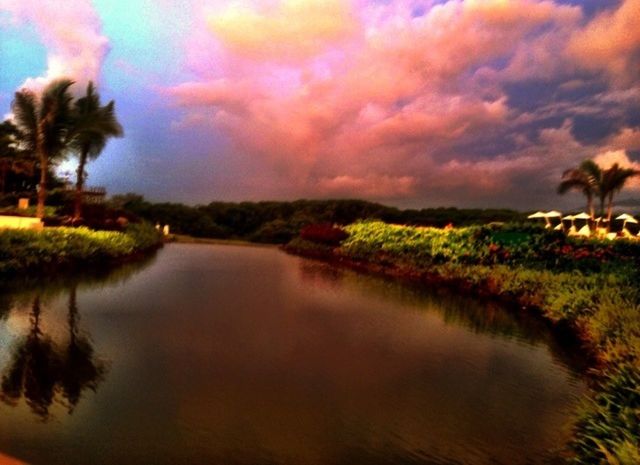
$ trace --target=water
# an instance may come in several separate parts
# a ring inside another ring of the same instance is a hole
[[[272,248],[172,244],[147,263],[131,265],[107,274],[56,278],[55,282],[25,282],[0,293],[0,375],[3,381],[0,408],[0,453],[31,464],[289,464],[294,465],[463,464],[512,465],[547,463],[567,437],[577,398],[586,388],[571,366],[570,357],[539,322],[495,306],[445,292],[428,292],[287,255]]]

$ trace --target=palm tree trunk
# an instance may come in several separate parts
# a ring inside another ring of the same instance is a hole
[[[1,165],[0,172],[1,170],[0,177],[0,193],[4,194],[5,192],[6,178],[7,177],[8,169],[7,163],[3,161]]]
[[[48,158],[41,154],[39,158],[40,158],[40,179],[38,187],[38,199],[37,205],[36,216],[41,219],[45,217],[45,203],[47,195],[47,188],[48,162]]]
[[[591,218],[591,222],[595,220],[595,215],[593,203],[593,198],[591,194],[590,194],[588,195],[587,196],[587,208]]]
[[[79,220],[82,216],[83,189],[84,185],[84,171],[87,159],[88,154],[87,150],[83,150],[80,157],[78,166],[77,171],[77,177],[75,194],[74,211],[74,220]]]
[[[612,215],[613,203],[613,193],[611,193],[608,198],[607,213],[607,219],[610,226],[611,224]]]
[[[593,196],[590,192],[587,195],[587,209],[591,218],[588,221],[588,225],[591,230],[594,231],[595,225],[595,215],[593,203]]]

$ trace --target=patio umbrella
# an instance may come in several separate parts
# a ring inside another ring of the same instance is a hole
[[[572,215],[567,215],[563,217],[562,216],[562,220],[570,220],[571,224],[569,231],[570,233],[575,230],[575,226],[574,221],[575,217]]]
[[[632,216],[628,214],[624,213],[615,218],[617,220],[623,220],[623,224],[622,228],[625,229],[626,225],[627,222],[632,223],[638,223],[638,221]]]
[[[547,218],[545,213],[541,211],[538,211],[528,216],[527,218],[531,219],[540,218],[545,218],[546,228],[550,228],[552,226],[551,225],[548,218]]]
[[[590,230],[588,221],[587,221],[583,227],[578,231],[578,234],[584,236],[588,236],[591,234],[591,230]],[[574,220],[590,220],[591,216],[584,212],[582,212],[572,216]]]
[[[617,220],[622,220],[626,221],[633,222],[637,223],[637,220],[632,216],[628,214],[624,213],[615,218]]]
[[[558,218],[562,216],[562,213],[558,211],[553,211],[553,210],[546,213],[545,214],[546,221],[548,222],[548,227],[551,227],[551,224],[549,218]]]

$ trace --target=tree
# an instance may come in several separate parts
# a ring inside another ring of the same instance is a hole
[[[69,87],[74,83],[67,79],[60,79],[51,82],[44,89],[40,95],[36,95],[33,91],[26,89],[16,92],[12,107],[15,124],[19,132],[19,144],[22,149],[35,154],[39,162],[40,174],[38,189],[37,216],[43,219],[45,212],[45,203],[47,195],[47,185],[49,164],[54,162],[64,155],[69,145],[73,119],[71,108],[72,97],[69,92]]]
[[[640,175],[640,171],[634,169],[621,167],[616,163],[602,172],[602,178],[600,188],[601,207],[604,211],[604,203],[606,198],[607,204],[607,220],[611,225],[611,220],[613,209],[613,201],[614,195],[622,190],[629,179]]]
[[[600,195],[600,186],[602,178],[602,169],[592,160],[585,160],[576,168],[570,169],[565,171],[562,176],[562,180],[558,188],[558,193],[562,195],[571,190],[579,190],[587,197],[587,208],[593,222],[595,215],[593,203],[593,199],[594,195]]]
[[[87,87],[86,95],[76,100],[73,107],[74,128],[71,147],[78,157],[78,162],[74,208],[74,220],[81,219],[82,213],[83,190],[86,175],[85,168],[88,161],[96,159],[101,153],[110,137],[120,137],[124,134],[122,128],[115,116],[114,100],[104,106],[100,106],[100,97],[91,81]]]
[[[5,194],[8,182],[12,179],[8,174],[34,176],[35,161],[32,154],[19,149],[19,138],[20,134],[17,128],[9,119],[0,124],[0,193]],[[16,180],[14,175],[14,184]]]
[[[12,170],[13,166],[18,154],[17,147],[16,148],[17,142],[16,138],[17,134],[17,130],[11,121],[7,120],[0,124],[0,193],[4,193],[7,175],[10,170]]]

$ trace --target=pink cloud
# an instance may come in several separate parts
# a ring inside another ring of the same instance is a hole
[[[548,79],[571,73],[578,58],[569,59],[561,47],[580,27],[583,34],[589,34],[601,20],[621,21],[617,12],[599,16],[585,26],[581,8],[548,1],[521,0],[451,1],[433,6],[417,18],[405,1],[380,3],[286,0],[265,3],[246,0],[208,13],[210,37],[195,36],[188,51],[189,67],[199,77],[166,90],[201,125],[204,106],[211,110],[211,125],[228,138],[233,151],[253,158],[262,169],[253,182],[265,183],[264,173],[271,173],[270,192],[288,192],[294,195],[350,195],[377,198],[457,192],[507,194],[519,176],[536,175],[542,170],[547,181],[554,184],[561,171],[604,147],[584,147],[572,137],[570,120],[560,128],[541,129],[536,147],[524,133],[514,138],[517,148],[510,154],[495,153],[489,158],[478,157],[471,149],[460,152],[452,148],[455,144],[498,131],[510,125],[533,123],[547,110],[552,116],[559,108],[540,109],[537,113],[519,113],[510,108],[502,83],[529,77]],[[503,68],[495,67],[494,60],[506,62]],[[623,56],[627,48],[614,46]],[[192,61],[201,56],[200,66]],[[248,174],[243,183],[252,182]],[[581,86],[578,81],[566,86]]]
[[[261,2],[255,1],[235,2],[227,5],[218,11],[211,12],[208,16],[208,24],[215,35],[231,52],[257,59],[276,60],[305,57],[323,50],[327,46],[345,37],[355,26],[349,2],[342,0],[284,0],[277,2]]]
[[[50,80],[61,77],[70,77],[84,86],[89,80],[98,81],[101,67],[109,48],[108,38],[101,33],[101,22],[90,0],[66,0],[62,2],[51,2],[36,0],[0,0],[0,10],[10,11],[15,21],[33,24],[47,49],[47,68],[42,76],[27,78],[22,87],[39,89]]]
[[[603,12],[583,28],[574,32],[568,45],[568,52],[582,67],[592,70],[601,70],[609,73],[614,81],[625,83],[633,82],[637,83],[640,63],[638,57],[640,53],[640,0],[624,0],[617,10]]]
[[[623,129],[611,137],[609,141],[608,140],[608,145],[615,150],[640,150],[640,129],[623,128]]]
[[[631,160],[625,150],[611,150],[599,154],[594,157],[594,161],[599,164],[603,168],[610,168],[612,165],[617,164],[624,168],[634,169],[640,171],[640,163]],[[636,191],[640,190],[640,178],[634,177],[627,182],[626,186]]]
[[[415,178],[408,176],[401,176],[397,177],[386,175],[371,174],[363,177],[357,177],[349,175],[340,175],[332,177],[321,178],[316,185],[317,193],[322,196],[333,197],[339,197],[353,195],[354,192],[359,192],[361,196],[371,198],[379,198],[390,199],[400,197],[405,197],[413,192],[416,182]]]

